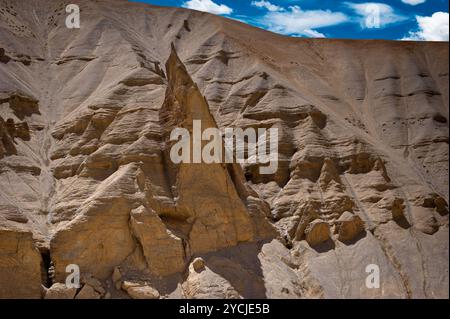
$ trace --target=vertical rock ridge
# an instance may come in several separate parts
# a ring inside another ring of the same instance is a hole
[[[183,9],[158,7],[124,1],[77,1],[82,11],[82,33],[65,27],[66,14],[64,1],[0,0],[0,106],[0,297],[41,298],[42,284],[51,285],[44,297],[99,298],[241,297],[246,298],[448,298],[448,58],[448,43],[295,39],[284,37],[217,16]],[[192,135],[192,120],[201,120],[203,128],[277,128],[279,132],[279,165],[276,174],[259,175],[259,164],[238,164],[172,163],[170,133],[175,128],[185,128]],[[83,282],[80,290],[65,288],[66,266],[70,264],[79,264]],[[379,265],[381,289],[366,288],[367,265]]]
[[[170,160],[170,149],[174,142],[169,140],[171,131],[176,128],[184,128],[190,132],[190,145],[192,154],[193,138],[193,120],[201,121],[202,130],[209,128],[217,128],[217,124],[210,112],[208,102],[200,92],[198,87],[191,78],[186,68],[179,58],[174,46],[172,43],[170,56],[166,64],[166,71],[168,78],[168,85],[163,105],[160,111],[160,119],[163,130],[163,139],[166,164],[170,171],[170,182],[175,198],[175,208],[170,217],[185,219],[191,226],[188,236],[193,254],[212,251],[267,236],[268,225],[264,231],[263,223],[269,224],[264,216],[256,214],[252,217],[240,195],[247,188],[242,184],[239,188],[235,185],[244,182],[243,172],[235,172],[231,177],[227,165],[216,163],[209,164],[183,163],[175,165]],[[256,232],[256,223],[260,224],[260,229]]]

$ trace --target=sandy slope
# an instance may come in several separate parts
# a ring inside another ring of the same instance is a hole
[[[287,38],[214,15],[176,8],[164,8],[121,1],[74,1],[81,6],[81,30],[66,29],[64,1],[0,1],[0,297],[41,297],[41,283],[64,282],[66,264],[79,264],[83,275],[98,278],[103,288],[92,294],[128,297],[157,288],[161,296],[183,297],[402,297],[448,297],[448,43],[428,43]],[[197,118],[217,127],[275,127],[279,129],[279,168],[275,175],[260,175],[257,165],[232,166],[208,165],[176,167],[167,161],[169,130]],[[380,265],[382,289],[366,289],[366,267],[370,264]],[[117,266],[122,273],[122,289],[115,289],[111,274]],[[202,255],[206,268],[187,266],[197,257]]]

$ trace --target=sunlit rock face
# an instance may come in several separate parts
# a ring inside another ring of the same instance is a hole
[[[220,17],[184,9],[164,8],[124,1],[75,1],[81,7],[81,29],[68,29],[65,24],[66,14],[64,1],[0,1],[0,298],[394,298],[448,298],[448,43],[427,43],[287,38]],[[260,164],[172,163],[170,133],[175,127],[192,131],[193,120],[201,120],[204,128],[278,128],[278,169],[272,174],[261,174]],[[65,287],[68,265],[78,265],[81,276],[80,289]],[[379,288],[367,286],[368,269],[374,265],[380,269]]]

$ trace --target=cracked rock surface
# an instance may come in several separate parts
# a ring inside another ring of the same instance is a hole
[[[76,1],[82,10],[81,30],[65,28],[65,1],[0,0],[0,298],[397,298],[449,298],[448,165],[448,43],[363,41],[288,38],[217,16],[179,8],[164,8],[120,0]],[[192,121],[201,119],[203,128],[277,128],[279,133],[278,170],[269,176],[261,174],[259,164],[173,164],[170,159],[170,132],[177,127],[193,132]],[[79,289],[65,287],[67,265],[78,264],[82,279]],[[380,270],[380,289],[366,287],[367,265],[377,265]]]

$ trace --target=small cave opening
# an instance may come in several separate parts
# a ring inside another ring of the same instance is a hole
[[[52,270],[51,272],[52,264],[50,250],[45,248],[40,250],[41,255],[42,259],[41,264],[41,280],[43,285],[47,288],[51,287],[53,283],[52,276]]]

